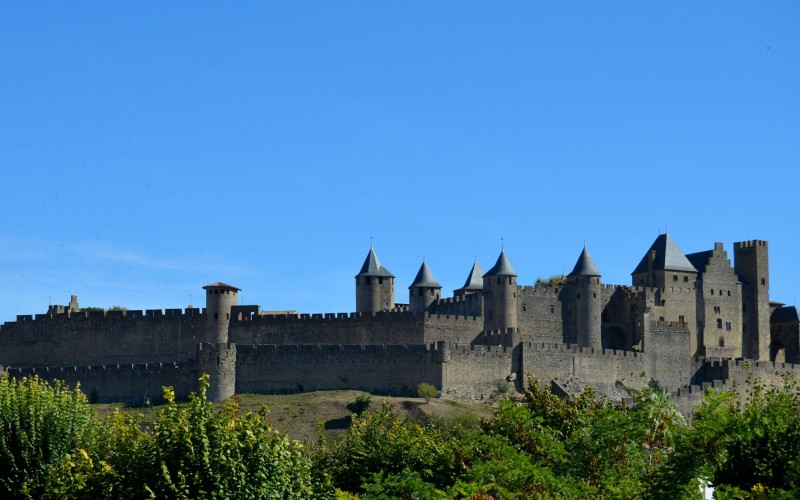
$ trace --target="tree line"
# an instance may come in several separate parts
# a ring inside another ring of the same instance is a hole
[[[0,378],[0,495],[4,498],[285,498],[362,499],[381,498],[434,499],[591,498],[701,498],[701,483],[714,484],[717,498],[800,498],[800,388],[791,378],[780,387],[767,388],[754,382],[736,392],[710,390],[689,424],[655,383],[637,394],[632,405],[618,406],[595,396],[591,389],[570,398],[560,399],[531,380],[521,401],[501,401],[492,417],[470,427],[439,420],[419,421],[400,417],[388,404],[367,411],[360,405],[344,437],[328,442],[321,428],[319,442],[306,446],[272,429],[266,407],[256,413],[242,412],[236,397],[218,405],[207,401],[208,377],[201,378],[199,391],[184,404],[177,404],[171,387],[164,390],[165,403],[152,422],[119,411],[101,420],[80,390],[32,379]]]

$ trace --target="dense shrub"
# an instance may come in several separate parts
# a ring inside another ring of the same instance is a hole
[[[77,388],[71,390],[58,382],[52,385],[37,378],[13,379],[3,375],[0,379],[0,498],[25,498],[41,496],[47,487],[49,468],[60,461],[68,453],[78,448],[92,448],[94,444],[94,414],[84,394]]]

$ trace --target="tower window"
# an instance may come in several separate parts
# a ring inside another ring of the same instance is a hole
[[[724,347],[725,346],[724,337],[720,336],[719,339],[719,345],[720,347]]]
[[[718,318],[716,322],[717,324],[717,328],[720,329],[722,328],[722,319],[720,319]]]
[[[761,285],[765,285],[766,284],[765,282],[765,278],[761,278]]]
[[[526,305],[527,304],[523,303],[522,308],[523,312],[526,311]]]
[[[218,319],[218,313],[214,313],[214,318],[215,320]]]
[[[673,275],[673,282],[677,282],[678,280],[678,275]]]
[[[554,307],[552,304],[550,307],[550,312],[551,314],[554,313]]]
[[[577,294],[577,299],[580,299],[580,294]]]
[[[500,277],[497,278],[497,282],[498,286],[500,284],[502,284],[502,282]]]
[[[379,277],[378,280],[378,284],[383,284],[383,278]]]
[[[713,297],[714,293],[714,291],[712,288],[711,290],[711,294]]]
[[[683,279],[684,282],[688,282],[688,276],[684,276]]]
[[[725,327],[726,331],[731,331],[732,327],[731,322],[726,322]]]
[[[597,299],[596,298],[596,292],[593,292],[593,298]]]

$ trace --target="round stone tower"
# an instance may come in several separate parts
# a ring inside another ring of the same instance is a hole
[[[409,306],[412,312],[426,312],[432,304],[440,299],[441,295],[441,286],[436,280],[432,274],[426,262],[423,262],[413,282],[409,288]]]
[[[238,288],[221,282],[217,282],[203,287],[206,291],[206,338],[208,342],[224,344],[228,342],[228,329],[231,313],[231,308],[238,304]]]
[[[394,276],[384,267],[380,263],[372,247],[359,273],[355,276],[356,284],[356,312],[373,313],[393,309],[395,305],[394,298]]]
[[[571,295],[570,299],[574,302],[575,324],[577,331],[577,339],[579,346],[598,349],[602,348],[601,328],[602,300],[601,296],[602,288],[600,281],[601,276],[585,246],[573,270],[567,277],[567,283],[570,288]]]
[[[484,309],[484,330],[503,330],[517,327],[517,277],[503,249],[496,263],[483,277]]]

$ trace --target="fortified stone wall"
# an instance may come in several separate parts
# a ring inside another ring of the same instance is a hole
[[[178,309],[151,310],[81,312],[68,314],[42,314],[34,316],[18,316],[16,322],[6,322],[0,328],[0,364],[17,367],[81,365],[101,365],[123,363],[153,363],[183,361],[194,357],[197,345],[205,340],[205,316],[199,308],[182,310]]]
[[[517,327],[520,332],[522,340],[528,342],[550,342],[557,343],[566,342],[564,335],[565,315],[569,318],[569,313],[562,309],[563,305],[560,297],[562,289],[547,287],[535,287],[526,286],[517,288]]]
[[[519,348],[511,348],[503,346],[452,346],[444,345],[445,359],[442,372],[443,397],[474,399],[483,399],[503,388],[507,385],[510,389],[515,387],[519,365]]]
[[[431,312],[441,315],[462,316],[481,316],[483,312],[483,298],[481,293],[472,293],[471,294],[456,296],[449,298],[445,298],[441,299],[432,305]]]
[[[479,316],[453,316],[445,315],[429,314],[424,317],[424,343],[434,343],[440,341],[447,341],[453,344],[470,345],[480,334],[483,328],[483,319]]]
[[[75,388],[80,382],[80,388],[87,396],[92,403],[101,403],[124,402],[142,405],[148,399],[154,403],[162,400],[163,387],[168,386],[174,387],[176,398],[186,399],[190,393],[198,390],[199,371],[193,361],[178,363],[121,364],[117,365],[52,367],[40,368],[11,368],[7,371],[11,377],[17,378],[37,376],[41,379],[51,382],[58,380],[64,381],[70,387]]]
[[[374,314],[370,313],[341,313],[263,316],[254,315],[235,318],[230,322],[229,341],[241,345],[342,344],[348,345],[423,344],[425,313],[399,312],[379,312]]]
[[[648,374],[649,360],[641,353],[629,351],[599,350],[563,344],[533,343],[522,343],[522,366],[525,380],[531,375],[541,383],[558,378],[574,378],[592,385],[604,385],[613,387],[618,381],[630,388],[642,388],[649,380]]]
[[[285,393],[320,390],[345,389],[356,389],[384,394],[413,395],[419,383],[426,382],[442,388],[442,353],[431,345],[371,345],[367,346],[345,345],[238,345],[237,351],[236,390],[240,393]]]

